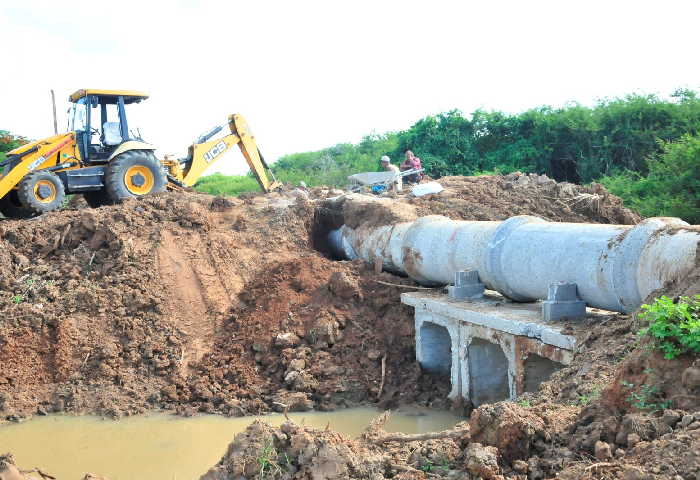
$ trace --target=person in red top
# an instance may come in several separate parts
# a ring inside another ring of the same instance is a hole
[[[414,169],[421,169],[421,161],[419,157],[415,156],[411,150],[407,150],[405,153],[405,158],[404,162],[400,166],[401,171],[404,171]],[[423,173],[418,173],[405,177],[408,182],[413,183],[419,183],[423,176]]]

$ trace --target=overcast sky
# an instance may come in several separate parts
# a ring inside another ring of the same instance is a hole
[[[480,108],[517,112],[544,104],[559,106],[572,100],[591,105],[597,98],[618,96],[633,92],[669,94],[678,87],[699,88],[700,1],[576,1],[363,1],[130,1],[9,1],[0,3],[0,41],[3,67],[0,94],[0,128],[37,139],[53,133],[49,89],[54,88],[58,97],[59,129],[65,129],[68,94],[80,88],[109,88],[146,90],[152,97],[140,106],[139,127],[145,139],[160,147],[159,152],[181,155],[199,133],[225,121],[228,113],[241,113],[246,116],[266,157],[271,160],[287,153],[317,149],[343,142],[355,142],[368,133],[404,129],[423,116],[457,108],[467,112]],[[229,174],[247,171],[242,156],[238,153],[222,159],[216,169]]]

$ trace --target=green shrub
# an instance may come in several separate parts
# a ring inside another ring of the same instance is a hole
[[[644,176],[634,172],[626,171],[602,178],[600,182],[613,193],[621,197],[627,206],[636,210],[643,216],[670,216],[679,217],[693,224],[700,223],[700,136],[684,135],[679,141],[662,143],[662,154],[650,157],[647,162],[649,171],[648,175]]]
[[[639,335],[648,336],[654,341],[657,348],[663,352],[666,359],[673,359],[684,353],[700,353],[700,294],[693,297],[682,297],[676,302],[666,296],[659,297],[650,305],[642,305],[643,312],[639,316],[648,321],[649,325],[640,331]]]
[[[648,385],[644,384],[636,386],[623,380],[622,385],[631,390],[626,399],[633,407],[639,410],[647,411],[651,412],[662,411],[670,407],[672,402],[669,400],[661,400],[661,393],[658,386],[654,385]]]

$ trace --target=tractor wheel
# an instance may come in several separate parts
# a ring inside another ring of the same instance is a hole
[[[131,150],[119,155],[112,161],[107,169],[105,177],[105,188],[109,199],[115,202],[119,202],[129,198],[142,196],[163,191],[165,190],[167,182],[166,174],[162,164],[157,160],[151,151],[143,150]]]
[[[19,183],[17,194],[20,204],[34,215],[40,215],[47,212],[61,208],[65,198],[65,191],[63,183],[58,176],[51,172],[46,171],[32,173],[28,175]]]
[[[19,201],[17,193],[17,190],[10,190],[0,201],[0,212],[4,217],[13,219],[30,218],[34,216],[31,211],[23,207]]]
[[[98,208],[102,206],[109,205],[114,203],[109,196],[105,190],[100,190],[96,191],[92,191],[84,192],[83,196],[87,204],[92,208]]]

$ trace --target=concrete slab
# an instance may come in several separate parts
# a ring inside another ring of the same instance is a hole
[[[512,302],[497,294],[487,291],[482,300],[474,301],[455,300],[441,294],[417,292],[409,292],[401,294],[401,301],[418,309],[449,317],[461,321],[490,328],[514,335],[523,336],[537,339],[546,344],[569,350],[573,350],[576,346],[574,337],[561,332],[572,327],[576,323],[563,322],[554,324],[543,321],[541,317],[541,302],[523,303]]]

